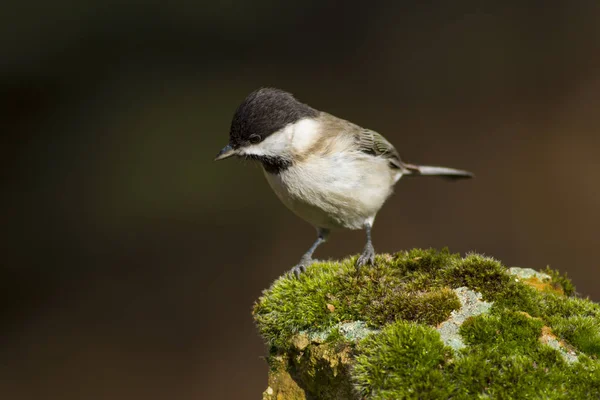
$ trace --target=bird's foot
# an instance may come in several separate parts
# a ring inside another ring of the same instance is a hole
[[[303,256],[297,265],[294,266],[290,271],[290,272],[294,274],[297,279],[299,277],[301,273],[305,272],[306,268],[312,264],[317,261],[309,257]]]
[[[373,265],[375,260],[375,251],[373,246],[371,243],[367,243],[362,253],[359,257],[356,262],[356,266],[360,268],[366,265]]]

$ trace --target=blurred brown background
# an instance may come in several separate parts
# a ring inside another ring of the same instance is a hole
[[[600,7],[597,2],[543,2],[505,1],[500,5],[482,1],[372,2],[355,5],[330,1],[276,2],[271,0],[182,3],[56,0],[52,2],[22,1],[4,6],[0,16],[0,98],[2,113],[1,168],[4,185],[0,202],[3,231],[0,303],[0,397],[4,399],[257,399],[266,386],[264,347],[254,328],[250,313],[252,303],[274,279],[293,265],[314,239],[314,229],[291,214],[271,193],[258,166],[232,161],[213,164],[213,157],[227,141],[230,120],[237,105],[254,88],[273,85],[295,93],[299,100],[385,134],[407,161],[453,166],[475,171],[477,180],[453,183],[428,179],[403,180],[376,220],[374,236],[376,250],[390,252],[413,247],[447,247],[456,252],[480,251],[512,265],[540,268],[550,265],[570,274],[582,294],[600,301],[598,246],[600,187]],[[361,251],[365,239],[362,231],[335,234],[316,256],[336,258]]]

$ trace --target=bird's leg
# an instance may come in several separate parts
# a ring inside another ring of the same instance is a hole
[[[367,238],[367,242],[364,248],[362,253],[359,257],[356,262],[356,267],[361,267],[368,264],[373,266],[375,257],[375,252],[374,248],[372,244],[371,235],[372,222],[366,222],[365,226]]]
[[[301,273],[305,271],[306,267],[313,263],[312,255],[318,246],[326,241],[329,233],[329,230],[322,228],[318,228],[318,238],[308,250],[302,257],[298,264],[292,268],[291,273],[292,271],[297,278]]]

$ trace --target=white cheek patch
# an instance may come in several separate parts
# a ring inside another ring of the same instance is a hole
[[[257,144],[250,145],[242,149],[240,153],[244,155],[271,156],[280,156],[286,153],[290,145],[292,133],[291,129],[292,125],[289,126],[268,136],[265,140]]]
[[[318,122],[313,119],[308,118],[299,121],[292,125],[293,129],[292,142],[291,144],[292,148],[295,152],[302,153],[310,149],[318,139],[320,131]]]
[[[257,144],[250,145],[240,150],[240,155],[273,156],[286,156],[293,152],[301,153],[311,148],[318,138],[319,130],[318,122],[312,119],[303,119],[280,130],[270,135],[263,141]]]

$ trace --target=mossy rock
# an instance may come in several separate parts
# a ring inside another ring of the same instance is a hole
[[[253,314],[259,330],[269,347],[268,361],[271,369],[264,399],[430,399],[514,398],[579,399],[600,398],[600,305],[577,296],[574,287],[566,277],[549,269],[541,272],[520,268],[507,268],[494,259],[471,253],[464,258],[446,250],[415,250],[388,255],[378,255],[373,267],[355,268],[355,257],[339,262],[314,263],[298,279],[288,274],[278,279],[255,304]]]

